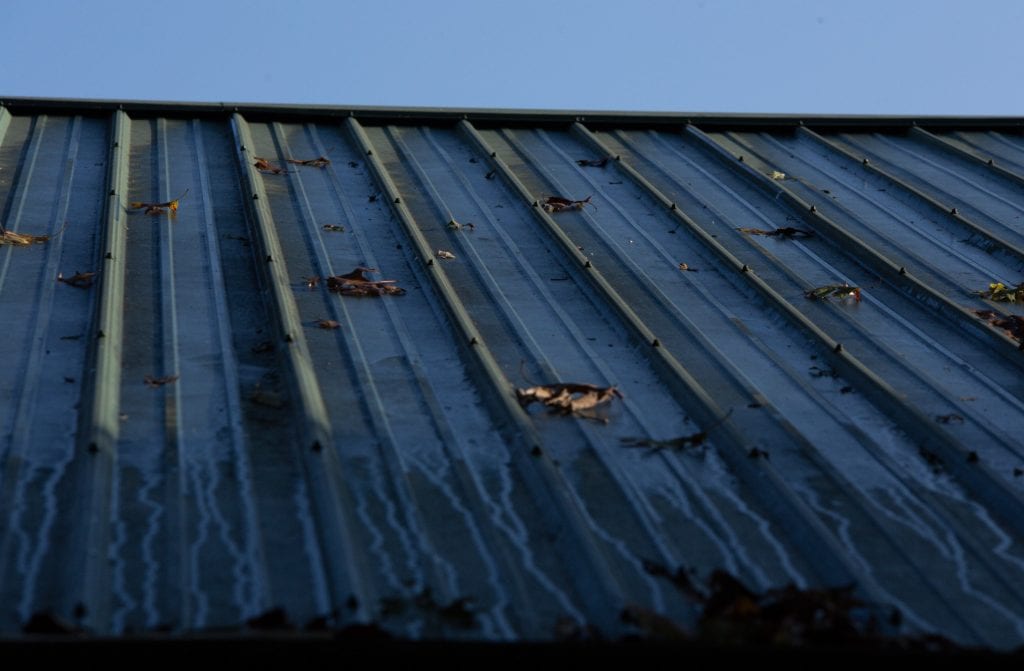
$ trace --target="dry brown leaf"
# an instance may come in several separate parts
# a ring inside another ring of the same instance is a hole
[[[304,278],[306,284],[309,289],[313,289],[318,286],[321,279],[319,276],[310,276]]]
[[[50,235],[34,235],[18,233],[7,230],[0,226],[0,245],[9,244],[19,246],[25,246],[33,244],[41,244],[49,241]]]
[[[609,402],[615,397],[623,398],[622,393],[615,387],[600,387],[596,385],[580,383],[556,383],[554,384],[540,385],[516,390],[516,396],[521,406],[525,408],[535,402],[540,403],[554,412],[561,414],[572,414],[591,409],[601,404]]]
[[[289,172],[288,170],[278,167],[273,166],[268,159],[261,157],[255,157],[254,166],[261,172],[275,174],[284,174]]]
[[[563,197],[555,196],[548,196],[543,202],[543,209],[549,212],[556,213],[568,210],[582,210],[584,206],[588,204],[593,205],[591,201],[592,195],[582,200],[571,200]]]
[[[321,329],[332,330],[340,328],[340,323],[334,320],[324,319],[320,319],[315,322]]]
[[[285,159],[288,163],[305,166],[323,168],[330,164],[330,160],[323,156],[312,159],[303,160],[297,159]]]
[[[64,278],[61,272],[58,274],[57,281],[79,288],[88,288],[92,286],[95,280],[96,272],[82,272],[76,271],[76,274],[68,278]]]
[[[161,377],[155,377],[148,375],[143,379],[146,386],[150,388],[158,388],[167,384],[172,383],[179,379],[179,375],[172,375]]]
[[[129,203],[129,209],[145,209],[144,214],[153,215],[158,215],[163,213],[169,211],[173,214],[179,209],[181,199],[185,197],[189,191],[187,188],[182,195],[175,199],[169,201],[157,203],[155,202],[146,202],[136,201]]]
[[[437,258],[445,260],[452,260],[456,258],[452,252],[446,250],[442,250],[438,249],[436,253]]]
[[[342,275],[327,277],[327,283],[328,289],[333,292],[348,296],[366,297],[371,296],[394,295],[404,295],[405,289],[395,286],[396,280],[369,280],[364,273],[377,272],[374,268],[358,267],[349,273]]]
[[[792,227],[783,227],[772,230],[768,230],[755,228],[737,228],[738,231],[749,234],[773,237],[779,237],[787,239],[800,238],[809,238],[814,236],[813,232]]]

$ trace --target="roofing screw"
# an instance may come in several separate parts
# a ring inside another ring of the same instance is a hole
[[[675,203],[671,203],[670,208],[671,211],[675,211],[677,209],[677,205]]]
[[[473,336],[470,341],[470,344],[473,345],[478,345],[479,343],[477,337]]]
[[[587,260],[584,265],[585,268],[592,268],[592,264],[591,261]]]
[[[906,268],[901,266],[899,269],[899,274],[902,275],[906,275],[907,273]]]
[[[95,442],[91,442],[87,447],[88,452],[92,454],[95,454],[99,452],[99,448]]]
[[[834,353],[839,354],[843,352],[843,347],[841,343],[837,343],[834,349]]]
[[[956,215],[960,214],[959,213],[957,208],[956,207],[952,207],[951,210],[951,214]]]
[[[119,146],[119,142],[115,141],[113,145],[114,148],[118,148]]]
[[[427,266],[432,266],[434,263],[433,258],[431,258],[427,260]]]
[[[110,196],[114,196],[115,195],[115,191],[114,189],[110,189],[109,194]]]
[[[651,343],[653,347],[657,347],[656,348],[661,346],[660,340],[658,338],[654,338]]]
[[[111,252],[107,252],[105,255],[105,258],[108,259],[113,259],[113,257]]]
[[[257,193],[253,193],[252,195],[252,199],[254,200],[258,200],[259,197]]]
[[[535,208],[539,206],[539,202],[535,200],[535,201],[532,202],[532,207],[536,207]]]
[[[373,153],[372,149],[368,149],[366,152],[367,157],[368,156],[373,155]]]
[[[869,159],[867,158],[863,158],[862,160],[862,164],[864,165],[868,165],[869,163]]]
[[[240,150],[244,152],[248,150],[244,144],[240,146]]]
[[[535,445],[530,451],[531,455],[535,456],[536,457],[540,457],[543,453],[540,447]]]
[[[312,451],[317,453],[321,451],[322,450],[322,446],[320,442],[318,441],[314,441],[311,447]]]
[[[288,334],[285,334],[284,340],[289,343],[295,342],[294,341],[294,339],[291,333],[286,333]]]
[[[811,205],[810,208],[810,212],[814,213],[817,212],[816,206],[815,205]]]
[[[979,458],[978,453],[975,451],[969,451],[967,458],[967,463],[979,463]]]
[[[97,332],[97,338],[104,338],[105,336],[104,330],[100,329]]]
[[[991,166],[994,165],[994,161],[991,158],[987,160],[987,165]]]
[[[749,272],[750,270],[749,266],[747,264],[743,264],[741,268],[741,272]]]
[[[496,158],[497,155],[495,151],[492,151],[490,154],[490,155],[492,158]]]
[[[267,255],[266,258],[266,262],[272,262],[273,260],[271,255]]]
[[[738,161],[740,162],[744,162],[744,158],[743,155],[741,155],[738,157]]]
[[[400,204],[401,202],[400,198],[398,197],[397,196],[394,200],[395,205],[396,204]]]

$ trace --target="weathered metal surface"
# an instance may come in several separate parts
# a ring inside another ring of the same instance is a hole
[[[756,589],[853,585],[860,599],[900,609],[904,633],[937,632],[965,644],[1011,648],[1024,641],[1024,411],[1020,336],[978,317],[977,309],[1024,316],[1021,304],[986,301],[978,292],[1024,281],[1024,142],[1011,130],[1019,120],[936,120],[933,126],[892,119],[707,118],[536,114],[304,109],[144,106],[17,101],[0,112],[0,221],[10,231],[53,236],[45,244],[0,247],[0,314],[7,360],[0,371],[0,636],[17,636],[32,615],[47,611],[96,633],[239,631],[268,611],[296,625],[376,624],[399,636],[493,640],[551,639],[588,624],[613,637],[633,631],[619,613],[635,605],[692,626],[700,609],[651,566],[691,569],[695,581],[722,568]],[[617,388],[623,397],[571,416],[520,405],[515,389],[561,381]],[[361,267],[405,290],[404,295],[348,296],[330,291],[327,279]],[[815,286],[858,286],[859,298],[808,299]],[[634,448],[628,442],[678,439],[704,433],[685,449]],[[542,206],[549,195],[586,202],[560,212]],[[80,271],[98,273],[89,288],[56,281]],[[179,209],[148,213],[131,202],[167,203],[177,198]],[[750,233],[787,227],[809,233],[791,238]]]

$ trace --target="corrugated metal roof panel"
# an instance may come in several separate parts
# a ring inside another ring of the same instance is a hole
[[[684,119],[603,116],[596,125],[568,116],[406,111],[230,110],[166,106],[125,111],[36,101],[0,111],[0,211],[7,230],[52,237],[42,245],[0,245],[0,302],[8,364],[0,368],[0,631],[13,636],[35,613],[49,611],[98,633],[233,630],[276,607],[294,624],[373,622],[400,636],[509,640],[557,638],[572,622],[618,636],[636,629],[619,616],[632,603],[692,627],[701,608],[664,576],[682,566],[697,582],[721,568],[755,589],[855,585],[860,599],[899,608],[907,632],[938,632],[964,644],[1013,648],[1024,635],[1021,367],[1019,305],[980,297],[993,281],[1018,286],[1024,257],[1024,154],[1016,120],[943,120],[915,127],[897,120]],[[569,417],[523,406],[515,389],[566,381],[616,388],[623,396]],[[326,278],[359,269],[405,294],[354,298],[329,291]],[[810,299],[806,292],[824,285],[860,287],[859,297]],[[542,206],[549,195],[580,201],[564,211]],[[165,203],[151,214],[132,202]]]

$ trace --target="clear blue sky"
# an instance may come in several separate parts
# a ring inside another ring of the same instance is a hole
[[[0,0],[0,96],[413,106],[492,107],[710,112],[1024,115],[1023,1],[977,0],[970,2],[890,0],[679,0],[591,1],[379,0],[362,2],[314,0],[134,0]]]

